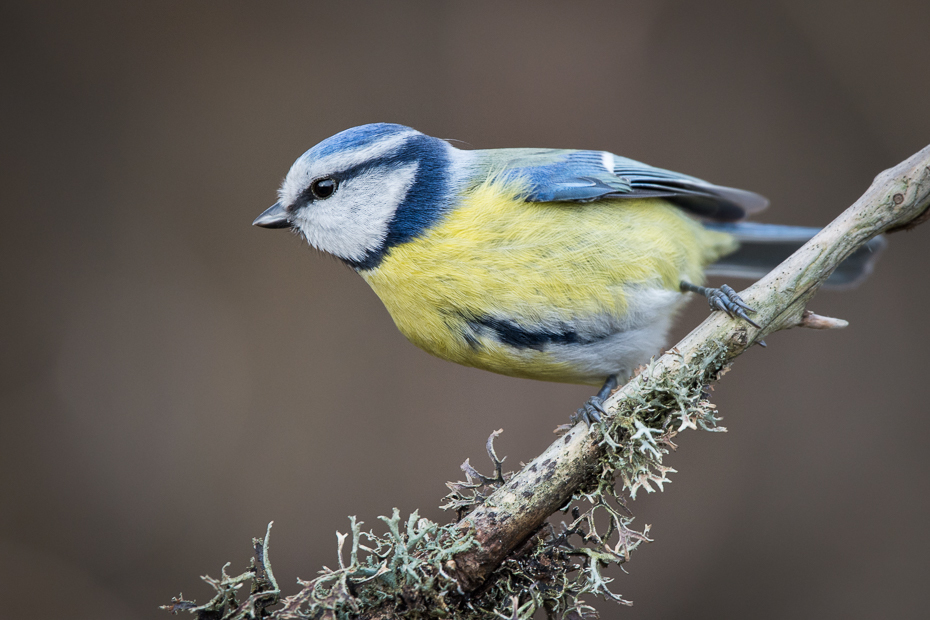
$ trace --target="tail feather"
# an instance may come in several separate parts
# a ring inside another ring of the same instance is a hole
[[[708,275],[753,279],[759,279],[773,269],[821,230],[815,228],[765,224],[750,222],[722,223],[707,222],[704,227],[734,235],[741,245],[736,251],[720,259],[705,270]],[[871,273],[874,263],[887,243],[880,235],[871,240],[839,265],[825,283],[831,287],[844,287],[856,285]]]

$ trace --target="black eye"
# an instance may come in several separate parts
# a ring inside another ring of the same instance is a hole
[[[320,199],[324,199],[330,197],[335,191],[337,187],[337,182],[334,178],[328,177],[324,177],[313,181],[310,186],[310,189],[315,198]]]

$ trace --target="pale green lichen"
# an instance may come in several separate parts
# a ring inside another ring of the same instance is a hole
[[[700,363],[679,364],[675,373],[659,371],[651,365],[642,370],[639,381],[628,387],[616,413],[603,423],[601,442],[606,451],[604,461],[609,466],[599,481],[597,493],[614,495],[614,476],[620,476],[624,489],[634,500],[639,489],[654,492],[653,484],[661,491],[665,483],[670,482],[667,475],[675,470],[662,465],[663,456],[675,447],[673,439],[678,433],[687,428],[718,432],[725,432],[716,413],[716,406],[708,401],[707,388],[725,372],[726,347],[719,343],[715,345],[706,345],[695,358]]]
[[[598,428],[604,455],[588,482],[562,511],[572,515],[571,523],[547,524],[500,565],[477,592],[464,594],[448,569],[452,558],[479,545],[472,535],[454,523],[443,526],[413,514],[403,521],[395,508],[391,517],[380,517],[388,529],[383,535],[361,530],[362,523],[351,517],[349,534],[337,533],[338,569],[325,568],[312,581],[298,581],[303,590],[283,600],[270,568],[267,539],[254,541],[257,558],[244,574],[230,578],[224,568],[220,579],[203,578],[218,592],[210,602],[199,606],[180,597],[164,608],[172,612],[189,611],[201,620],[357,618],[372,614],[415,619],[438,618],[469,620],[488,618],[530,619],[541,608],[551,617],[578,619],[597,616],[597,611],[582,599],[588,595],[630,604],[607,587],[613,580],[602,573],[607,566],[624,564],[639,545],[648,540],[648,525],[641,532],[630,528],[633,518],[625,502],[640,490],[662,490],[674,470],[662,464],[663,458],[675,445],[672,438],[686,428],[722,431],[714,405],[708,402],[706,388],[725,370],[726,348],[720,344],[708,346],[696,356],[700,363],[680,364],[673,373],[647,366],[636,381],[625,388],[625,396],[614,416],[606,416]],[[509,479],[492,445],[498,430],[488,440],[487,450],[496,470],[493,476],[483,476],[465,461],[466,482],[448,483],[451,491],[443,508],[456,511],[459,520]],[[246,581],[252,584],[250,595],[240,602],[236,596]],[[347,559],[344,554],[347,540],[350,544]]]

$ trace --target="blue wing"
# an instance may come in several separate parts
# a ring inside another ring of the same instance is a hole
[[[763,197],[751,192],[712,184],[690,176],[658,168],[633,160],[602,151],[555,150],[537,149],[502,149],[495,151],[486,151],[489,157],[505,167],[505,176],[523,179],[529,183],[526,200],[530,202],[587,202],[600,199],[662,197],[682,208],[702,217],[719,221],[735,221],[765,208],[769,202]]]

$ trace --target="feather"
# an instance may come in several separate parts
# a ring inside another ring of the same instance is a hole
[[[755,279],[763,277],[818,233],[820,229],[816,228],[746,222],[732,223],[706,223],[704,228],[733,235],[740,244],[736,251],[723,257],[706,268],[706,275]],[[842,288],[856,285],[870,273],[876,260],[886,245],[885,239],[880,236],[871,240],[840,264],[824,284],[831,288]]]
[[[492,151],[476,151],[490,170],[498,170],[502,179],[525,184],[524,199],[528,202],[573,202],[584,203],[602,199],[629,198],[665,198],[677,206],[702,218],[725,222],[736,221],[765,208],[769,202],[763,197],[751,192],[712,184],[690,176],[658,168],[606,152],[541,149],[500,149]]]

